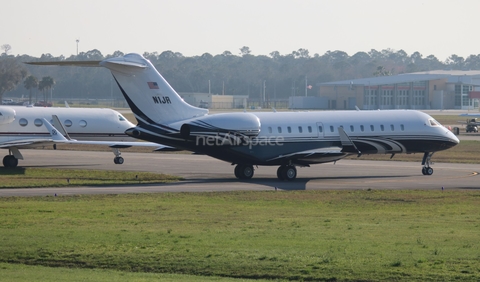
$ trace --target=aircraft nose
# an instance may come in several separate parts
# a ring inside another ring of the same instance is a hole
[[[447,134],[450,139],[453,144],[454,142],[453,146],[454,146],[460,143],[460,141],[457,136],[452,133],[451,131],[447,131]]]

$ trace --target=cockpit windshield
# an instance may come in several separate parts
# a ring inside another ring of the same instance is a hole
[[[125,119],[122,115],[118,115],[119,121],[126,121],[126,117]]]
[[[434,119],[429,119],[429,122],[430,126],[434,127],[441,126],[441,124],[437,121]]]

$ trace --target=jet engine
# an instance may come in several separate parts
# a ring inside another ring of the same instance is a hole
[[[180,135],[186,139],[195,139],[202,138],[202,143],[209,143],[213,142],[217,145],[225,145],[240,144],[246,140],[256,137],[259,133],[261,124],[257,116],[250,113],[225,113],[219,114],[205,116],[193,119],[185,123],[180,126]]]

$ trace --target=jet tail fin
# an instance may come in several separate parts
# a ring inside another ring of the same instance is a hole
[[[139,54],[128,54],[122,57],[106,59],[99,64],[110,70],[140,125],[143,123],[150,124],[167,124],[200,116],[206,115],[209,110],[195,107],[185,102],[181,97],[170,85],[149,61]]]
[[[84,67],[105,67],[109,69],[114,77],[121,91],[140,125],[145,124],[163,125],[196,117],[203,116],[208,114],[208,109],[198,108],[186,103],[181,97],[170,85],[148,60],[139,54],[132,53],[121,57],[111,58],[100,61],[66,61],[44,62],[27,62],[27,64],[38,65],[79,66]]]

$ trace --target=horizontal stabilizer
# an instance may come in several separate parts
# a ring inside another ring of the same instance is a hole
[[[101,61],[49,61],[47,62],[25,62],[26,64],[35,65],[40,65],[45,66],[49,65],[66,66],[70,66],[89,67],[101,67],[100,64]]]

